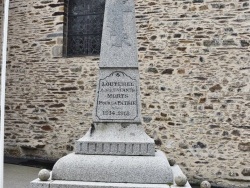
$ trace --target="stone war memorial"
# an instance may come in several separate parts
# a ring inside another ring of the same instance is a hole
[[[31,181],[30,188],[99,188],[103,187],[112,188],[160,188],[183,187],[190,187],[185,175],[182,172],[178,165],[172,164],[170,165],[165,155],[162,151],[156,150],[154,140],[147,135],[141,125],[141,112],[139,78],[138,62],[137,57],[137,47],[134,4],[134,0],[106,0],[102,39],[99,76],[97,83],[97,88],[95,104],[93,115],[93,123],[86,135],[75,142],[75,152],[68,155],[58,160],[54,166],[50,178],[42,178]]]

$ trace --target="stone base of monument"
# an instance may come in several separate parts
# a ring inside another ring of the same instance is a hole
[[[41,181],[37,179],[31,182],[30,188],[178,188],[174,181],[174,177],[182,174],[182,172],[178,165],[170,166],[164,153],[160,151],[156,151],[155,156],[122,156],[100,155],[80,155],[73,153],[66,156],[58,160],[54,166],[52,172],[52,177],[47,181]],[[191,188],[188,182],[184,187]]]
[[[175,182],[169,183],[160,183],[156,184],[142,183],[119,183],[99,182],[90,182],[78,181],[58,180],[54,180],[50,179],[47,181],[42,181],[38,179],[35,180],[30,183],[30,188],[181,188],[180,186],[177,186]],[[179,175],[183,173],[182,172],[178,165],[175,165],[171,167],[171,171],[172,171],[174,177]],[[185,186],[182,186],[182,188],[187,188],[191,188],[190,184],[187,182]]]
[[[56,164],[54,165],[52,173],[52,179],[57,180],[82,181],[85,182],[97,182],[120,183],[127,183],[150,184],[165,184],[173,182],[173,177],[171,168],[166,157],[164,153],[160,151],[157,151],[155,156],[123,156],[101,155],[78,155],[73,153],[66,156],[58,160]]]
[[[57,180],[53,181],[43,182],[37,179],[31,182],[31,187],[34,188],[180,188],[180,187],[175,185],[153,184],[138,184],[120,183],[112,183],[94,182],[90,182],[70,181],[63,181]],[[187,183],[183,188],[191,188],[189,184]]]
[[[116,155],[137,156],[155,156],[155,145],[154,140],[147,135],[144,131],[142,125],[127,123],[99,123],[91,126],[94,126],[80,139],[76,141],[75,148],[75,154],[102,155]],[[94,132],[92,135],[92,131]]]
[[[42,182],[38,180],[33,180],[35,181],[31,182],[31,187],[34,188],[170,188],[170,186],[169,185],[159,184],[137,184],[119,183],[112,183],[94,182],[89,182],[71,181],[59,181],[59,180],[47,182]]]

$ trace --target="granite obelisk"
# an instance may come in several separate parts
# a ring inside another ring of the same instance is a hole
[[[104,187],[111,188],[169,188],[169,184],[173,184],[173,172],[164,153],[160,151],[155,151],[155,147],[154,140],[147,135],[141,125],[141,112],[139,82],[139,75],[137,55],[137,44],[135,18],[135,9],[134,0],[107,0],[106,2],[102,40],[101,49],[99,77],[97,83],[97,87],[95,103],[93,115],[93,123],[87,133],[80,139],[76,141],[75,153],[70,154],[58,160],[52,171],[52,177],[50,181],[44,182],[37,180],[31,181],[31,188],[39,188],[39,186],[54,188],[100,188]]]
[[[76,142],[76,154],[94,154],[117,155],[144,155],[155,156],[154,140],[147,136],[141,126],[141,118],[138,63],[137,54],[137,44],[135,20],[134,4],[134,0],[107,0],[106,4],[102,40],[99,69],[99,76],[98,80],[95,104],[93,115],[93,125],[89,132],[81,139]]]

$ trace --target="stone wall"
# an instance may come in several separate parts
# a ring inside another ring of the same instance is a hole
[[[204,179],[225,187],[246,187],[250,182],[250,164],[249,160],[250,146],[250,72],[250,38],[250,12],[248,0],[220,0],[216,1],[206,0],[136,0],[139,57],[143,122],[147,133],[154,138],[158,147],[165,152],[169,157],[174,158],[188,176],[191,182],[198,182]],[[32,0],[28,1],[14,0],[10,4],[9,52],[7,68],[5,151],[6,156],[41,158],[53,160],[65,155],[73,150],[74,141],[84,135],[91,123],[98,68],[99,56],[93,56],[74,58],[66,58],[62,57],[63,10],[64,6],[63,0]]]

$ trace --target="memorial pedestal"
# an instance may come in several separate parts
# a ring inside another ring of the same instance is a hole
[[[117,183],[97,182],[91,182],[75,181],[55,180],[51,180],[51,179],[45,182],[38,179],[35,180],[30,183],[30,188],[191,188],[190,184],[187,182],[185,186],[179,187],[181,186],[177,186],[175,182],[167,184],[149,184],[141,183],[143,184],[135,183]],[[181,174],[182,174],[182,172],[178,165],[175,165],[171,167],[171,171],[173,172],[173,177],[175,177]]]
[[[94,182],[89,182],[71,181],[59,181],[61,180],[52,181],[45,183],[37,179],[31,182],[32,187],[37,188],[170,188],[170,186],[169,185],[157,184],[135,184],[117,183],[112,183]]]
[[[82,181],[85,182],[95,182],[118,183],[124,183],[147,184],[168,184],[173,182],[173,178],[172,171],[165,155],[165,154],[160,151],[157,151],[155,156],[124,156],[102,155],[78,155],[73,153],[66,156],[60,159],[54,166],[52,172],[52,180]]]
[[[99,77],[97,83],[96,97],[93,115],[93,123],[90,129],[84,137],[76,141],[75,153],[70,154],[58,160],[53,169],[51,180],[44,182],[37,180],[31,182],[31,188],[165,188],[176,187],[174,180],[174,176],[182,173],[178,167],[170,167],[167,159],[164,153],[160,151],[155,151],[155,147],[154,140],[147,136],[141,126],[141,112],[139,78],[135,17],[134,0],[106,0],[103,30],[102,38]],[[190,187],[187,182],[186,187]]]
[[[84,137],[76,141],[75,148],[75,153],[78,154],[101,155],[127,155],[134,156],[132,155],[139,156],[155,156],[155,147],[154,140],[147,135],[141,125],[136,124],[122,123],[97,123],[99,124],[92,125],[92,127],[87,133]]]

